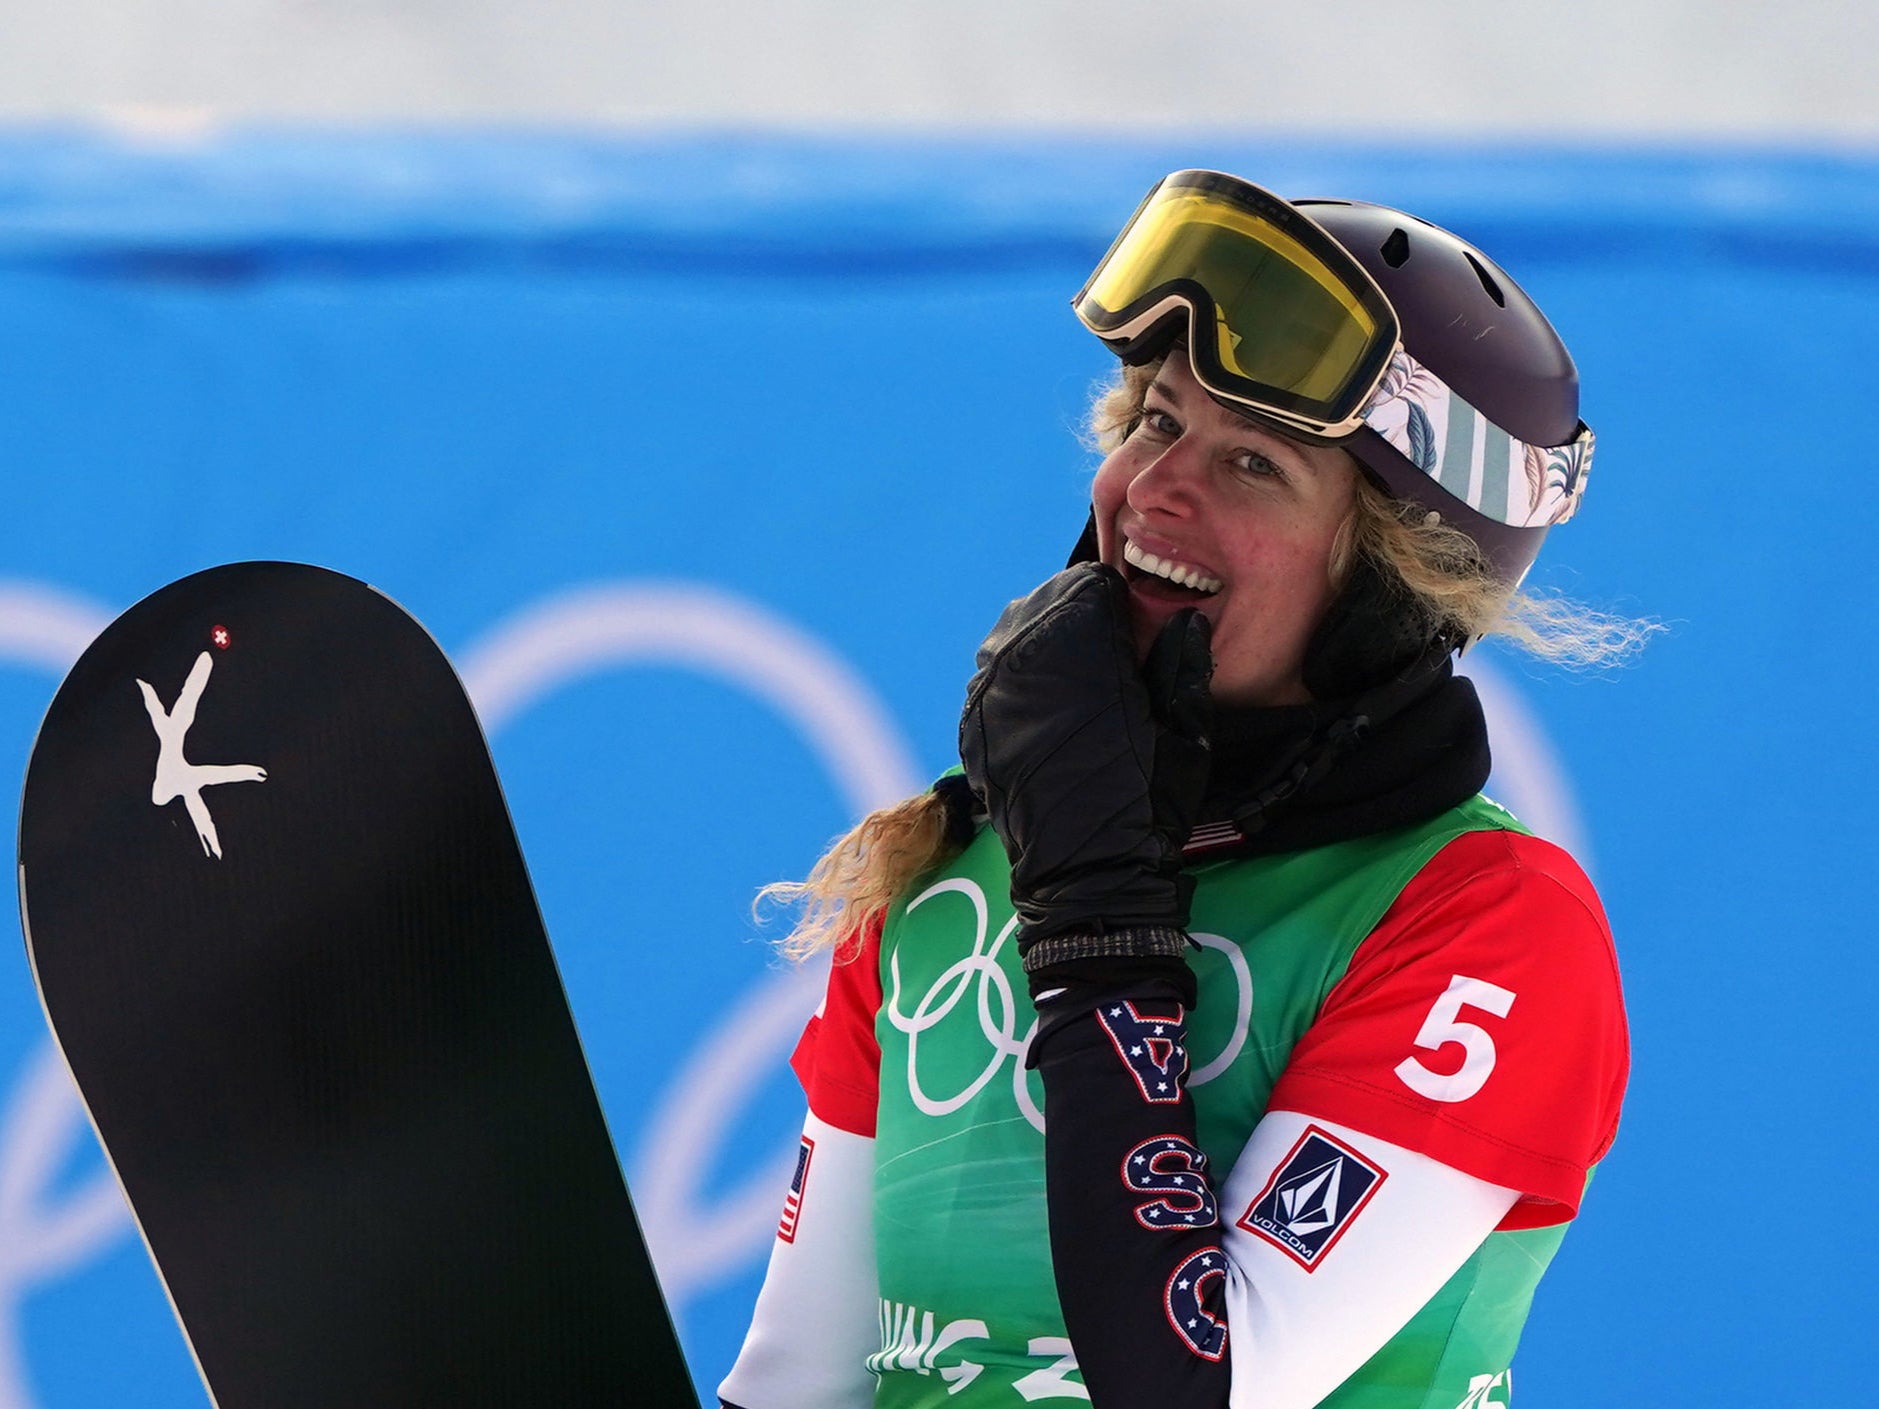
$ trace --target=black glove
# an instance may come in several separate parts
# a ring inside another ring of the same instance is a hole
[[[1143,666],[1137,668],[1125,579],[1109,566],[1091,563],[1069,568],[1008,607],[980,649],[960,728],[960,756],[1010,859],[1013,903],[1021,920],[1017,943],[1031,972],[1070,960],[1182,954],[1193,881],[1181,872],[1181,852],[1208,780],[1211,714],[1209,622],[1195,610],[1181,610],[1165,625]]]

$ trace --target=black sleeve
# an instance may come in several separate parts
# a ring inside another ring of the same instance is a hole
[[[1186,1091],[1186,984],[1149,980],[1115,986],[1072,985],[1040,996],[1041,1027],[1030,1058],[1041,1074],[1045,1097],[1045,1161],[1052,1260],[1064,1321],[1094,1409],[1221,1409],[1227,1403],[1230,1374],[1219,1219],[1204,1156],[1196,1144],[1194,1107]]]

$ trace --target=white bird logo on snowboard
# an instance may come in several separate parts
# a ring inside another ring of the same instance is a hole
[[[197,707],[213,667],[212,655],[206,650],[200,654],[191,669],[172,711],[165,709],[152,686],[140,678],[137,682],[160,745],[151,795],[152,802],[159,807],[181,797],[207,855],[219,860],[223,856],[214,822],[201,793],[205,787],[226,783],[267,780],[265,768],[246,764],[205,765],[187,763],[183,751],[185,738],[195,719]]]

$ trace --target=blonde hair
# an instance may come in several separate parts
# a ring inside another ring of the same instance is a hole
[[[951,858],[959,849],[948,842],[948,804],[939,793],[929,791],[872,812],[831,844],[803,881],[778,881],[760,889],[754,909],[758,914],[765,903],[800,906],[796,922],[777,947],[788,958],[799,961],[826,947],[834,947],[836,962],[847,962],[859,952],[866,931],[916,876]]]
[[[1662,625],[1600,612],[1561,597],[1511,591],[1495,577],[1485,554],[1470,537],[1421,508],[1397,501],[1360,473],[1354,510],[1338,534],[1327,570],[1340,585],[1360,556],[1368,559],[1401,584],[1431,618],[1465,641],[1495,635],[1555,663],[1582,667],[1614,664],[1634,654]],[[829,847],[802,882],[776,882],[760,890],[755,909],[767,902],[800,907],[795,925],[778,945],[784,955],[797,961],[832,946],[836,962],[847,962],[859,953],[865,932],[919,876],[953,858],[959,848],[949,840],[947,801],[930,791],[871,813]],[[1106,453],[1117,447],[1138,425],[1146,391],[1159,367],[1159,362],[1126,367],[1098,393],[1092,409],[1089,435],[1094,448]]]

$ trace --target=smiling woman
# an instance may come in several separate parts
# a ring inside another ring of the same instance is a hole
[[[1100,1409],[1459,1405],[1505,1383],[1527,1305],[1614,1133],[1629,1062],[1611,937],[1594,891],[1574,860],[1479,794],[1490,763],[1482,709],[1452,657],[1480,634],[1502,629],[1556,657],[1612,660],[1639,644],[1647,628],[1517,595],[1546,531],[1577,509],[1592,454],[1571,359],[1541,311],[1479,250],[1402,212],[1344,202],[1289,203],[1221,173],[1180,172],[1152,190],[1076,301],[1078,315],[1126,364],[1094,418],[1105,456],[1071,566],[1008,607],[981,648],[959,731],[963,771],[866,820],[780,897],[807,902],[786,949],[836,948],[827,997],[796,1053],[810,1108],[779,1239],[745,1348],[719,1394],[744,1409],[1088,1399]],[[1026,1059],[1009,1085],[981,1060],[994,1031]]]
[[[1536,596],[1512,589],[1474,538],[1412,501],[1394,499],[1379,483],[1360,471],[1355,478],[1354,495],[1327,564],[1330,582],[1341,588],[1360,563],[1372,563],[1387,582],[1400,587],[1428,616],[1449,622],[1452,636],[1469,643],[1496,634],[1533,654],[1561,664],[1584,666],[1620,663],[1635,653],[1661,628],[1657,623],[1601,612],[1557,596]],[[1171,373],[1164,373],[1165,360],[1126,366],[1096,404],[1092,417],[1093,440],[1109,456],[1143,426],[1151,388],[1165,377],[1192,379],[1177,356]],[[1326,449],[1264,432],[1294,454],[1327,471]],[[1127,544],[1122,557],[1131,567],[1145,568]],[[1171,577],[1170,565],[1158,563],[1144,570]],[[1245,421],[1248,434],[1261,434],[1257,421]],[[1216,668],[1214,695],[1220,699],[1221,681]]]
[[[1192,607],[1209,622],[1214,667],[1210,692],[1218,705],[1298,705],[1312,698],[1303,681],[1305,645],[1340,584],[1334,558],[1353,511],[1359,470],[1347,451],[1292,440],[1213,399],[1196,379],[1185,355],[1164,359],[1143,393],[1130,428],[1106,458],[1093,483],[1093,509],[1100,561],[1121,570],[1129,584],[1134,640],[1142,658],[1174,614]]]

